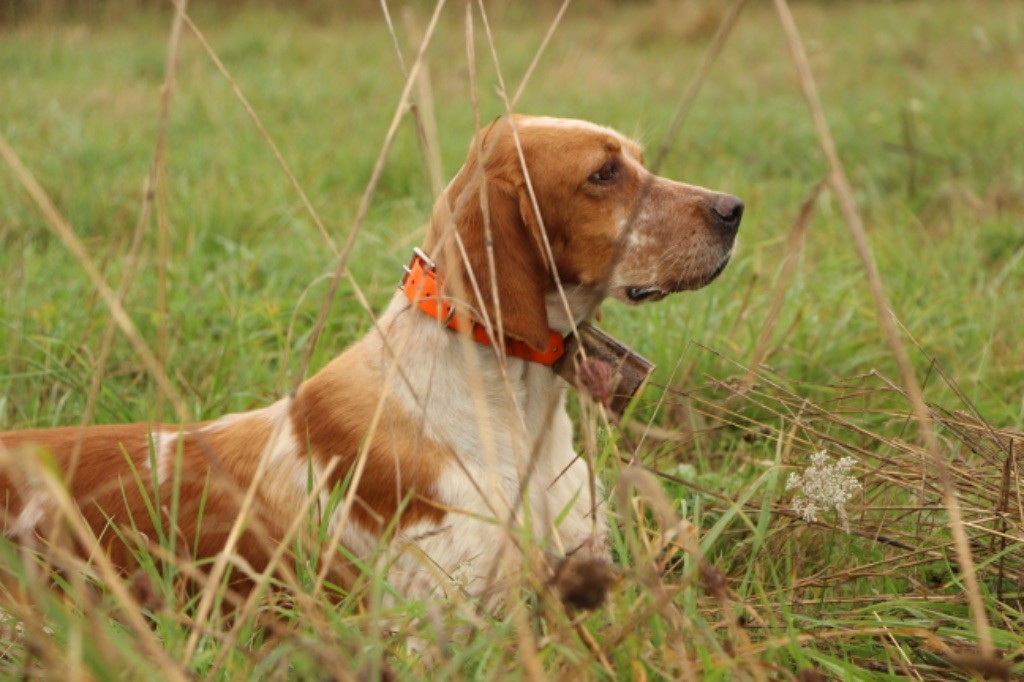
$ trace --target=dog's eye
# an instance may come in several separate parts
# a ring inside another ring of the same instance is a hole
[[[609,184],[618,179],[620,171],[618,163],[610,161],[603,165],[600,169],[589,176],[587,181],[597,184]]]

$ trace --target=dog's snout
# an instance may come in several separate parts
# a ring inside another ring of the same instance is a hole
[[[730,195],[721,195],[714,202],[711,209],[714,219],[724,228],[733,231],[737,230],[741,221],[744,209],[744,203],[737,197]]]

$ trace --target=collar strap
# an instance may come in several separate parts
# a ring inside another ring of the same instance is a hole
[[[424,313],[456,332],[470,335],[477,343],[487,346],[495,345],[485,325],[458,311],[455,306],[443,297],[440,290],[444,283],[444,277],[437,272],[435,264],[421,249],[415,248],[409,265],[405,267],[405,273],[400,288],[410,301]],[[565,351],[565,339],[558,332],[550,331],[547,348],[539,351],[524,341],[505,336],[504,347],[506,355],[548,366],[552,365],[561,358]]]

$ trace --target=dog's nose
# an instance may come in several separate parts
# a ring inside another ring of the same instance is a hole
[[[738,229],[744,210],[744,203],[739,198],[729,195],[721,195],[715,201],[712,206],[712,213],[714,217],[723,228],[734,232]]]

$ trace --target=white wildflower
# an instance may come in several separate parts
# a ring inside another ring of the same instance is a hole
[[[792,472],[786,483],[786,490],[798,490],[792,501],[792,509],[808,522],[817,521],[819,512],[834,508],[845,532],[849,532],[849,524],[847,514],[844,506],[862,486],[850,472],[856,461],[853,457],[842,457],[837,461],[828,456],[827,451],[821,450],[810,457],[810,465],[802,474]]]

